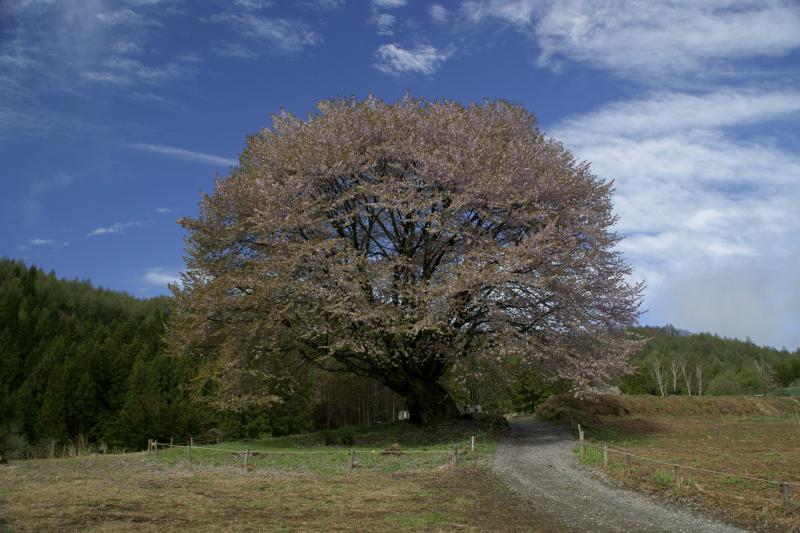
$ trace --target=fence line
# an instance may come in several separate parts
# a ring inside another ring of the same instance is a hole
[[[161,448],[190,448],[194,450],[204,450],[242,454],[247,453],[251,455],[256,454],[267,455],[265,454],[282,455],[284,454],[289,455],[294,454],[301,455],[349,453],[350,449],[314,450],[275,450],[253,449],[231,449],[199,446],[179,445],[155,442],[153,446]],[[400,449],[396,450],[386,449],[364,449],[352,448],[359,453],[381,453],[389,455],[398,455],[410,453],[424,453],[451,454],[453,450],[410,450]]]
[[[302,455],[345,454],[349,455],[349,465],[350,471],[358,465],[355,459],[356,452],[373,455],[434,454],[450,456],[450,462],[451,466],[457,466],[459,454],[474,453],[476,436],[471,436],[466,442],[465,446],[461,447],[461,442],[453,445],[451,450],[446,449],[434,450],[408,450],[387,448],[382,450],[376,449],[353,449],[345,450],[341,449],[321,450],[295,450],[233,449],[205,446],[195,446],[191,437],[189,445],[176,445],[170,438],[170,443],[160,443],[155,439],[148,439],[147,452],[153,451],[158,452],[159,448],[179,448],[186,449],[189,463],[192,463],[192,450],[205,450],[244,456],[243,468],[247,473],[248,458],[263,455]],[[484,436],[488,433],[480,433],[478,437]]]
[[[733,473],[725,472],[679,464],[682,469],[699,471],[724,476],[734,477],[777,485],[785,484],[796,487],[800,487],[800,482],[780,481],[771,480]],[[621,449],[607,447],[607,451],[621,455],[627,455],[631,457],[645,461],[656,463],[672,467],[679,463],[670,462],[634,454]],[[583,441],[584,445],[600,449],[603,449],[600,445]],[[580,443],[581,441],[574,441]]]
[[[598,444],[586,442],[580,424],[578,424],[578,439],[579,451],[580,461],[584,461],[584,447],[589,446],[596,449],[601,449],[603,453],[603,466],[607,468],[609,451],[625,457],[625,470],[627,475],[632,474],[631,458],[635,458],[643,461],[650,462],[672,467],[674,471],[674,480],[677,487],[681,486],[683,469],[742,479],[775,485],[780,489],[784,507],[788,512],[790,509],[791,487],[800,487],[800,482],[770,480],[756,477],[704,468],[683,465],[681,464],[633,454],[622,449],[612,448],[605,445],[601,446]],[[727,495],[737,497],[733,495]]]

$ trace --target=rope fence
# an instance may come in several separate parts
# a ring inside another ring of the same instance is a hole
[[[607,468],[609,463],[609,453],[613,453],[624,457],[624,466],[626,475],[632,475],[632,459],[637,459],[643,461],[671,467],[673,471],[673,480],[677,489],[682,486],[683,477],[682,473],[684,470],[701,472],[723,477],[741,479],[773,485],[779,487],[785,510],[791,512],[791,487],[800,488],[800,482],[780,480],[773,480],[735,473],[721,471],[705,468],[690,466],[634,454],[619,448],[612,448],[603,443],[602,447],[598,444],[586,442],[584,436],[584,432],[578,423],[578,438],[576,442],[579,446],[579,456],[582,463],[585,459],[584,447],[590,447],[602,451],[603,457],[603,468]],[[726,495],[742,499],[734,495],[726,494]]]
[[[296,450],[235,449],[195,445],[191,437],[188,445],[160,442],[156,439],[148,439],[147,453],[156,453],[161,449],[185,449],[190,463],[192,462],[192,452],[198,450],[225,453],[243,458],[243,466],[246,472],[248,464],[248,459],[264,455],[330,455],[347,454],[349,461],[349,466],[351,470],[357,466],[356,454],[381,455],[396,456],[408,454],[422,454],[449,455],[452,466],[458,465],[459,456],[468,453],[475,453],[476,439],[485,437],[488,433],[481,433],[466,439],[466,446],[461,443],[453,444],[451,449],[425,450],[409,450],[389,447],[384,449],[360,449]]]

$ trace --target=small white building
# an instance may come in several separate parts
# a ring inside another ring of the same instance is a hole
[[[398,412],[398,420],[407,420],[411,417],[409,411],[405,410],[402,410]]]

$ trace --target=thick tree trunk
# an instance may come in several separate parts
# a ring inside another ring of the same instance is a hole
[[[401,393],[405,397],[409,412],[410,422],[423,425],[439,422],[460,417],[459,409],[447,390],[437,382],[429,382],[420,380],[405,384]]]

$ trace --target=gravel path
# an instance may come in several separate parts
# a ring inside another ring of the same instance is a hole
[[[743,530],[699,516],[687,509],[656,500],[648,496],[612,487],[602,482],[592,469],[579,465],[573,455],[574,437],[563,428],[532,418],[512,419],[510,439],[497,450],[494,470],[504,481],[531,500],[544,514],[551,515],[569,530],[600,532],[732,532]]]

